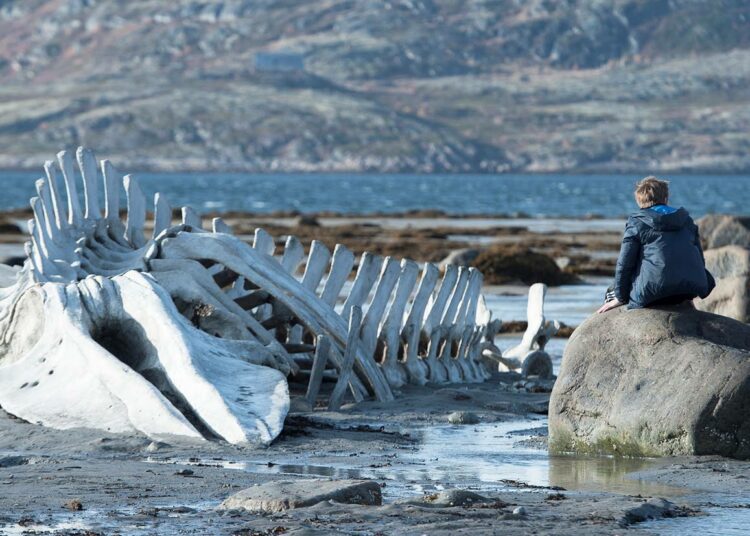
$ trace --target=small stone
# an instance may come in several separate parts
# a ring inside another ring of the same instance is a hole
[[[0,468],[6,468],[24,465],[26,465],[29,463],[29,459],[25,457],[21,456],[8,456],[0,458]]]
[[[79,511],[83,510],[83,505],[81,501],[77,499],[72,499],[74,500],[70,500],[63,504],[63,507],[72,511]]]
[[[526,510],[523,506],[519,506],[514,509],[512,513],[515,515],[520,516],[526,516],[527,514]]]
[[[152,441],[145,449],[145,451],[150,452],[155,452],[161,450],[170,446],[169,444],[157,441]]]
[[[194,474],[194,471],[193,471],[189,469],[183,469],[174,473],[174,475],[181,476],[190,476]]]
[[[679,515],[674,504],[667,500],[662,498],[652,498],[636,507],[631,508],[625,511],[619,522],[620,526],[625,526],[653,519],[657,519],[665,517],[674,517]]]
[[[320,225],[319,221],[317,220],[315,216],[309,215],[300,215],[295,222],[297,226],[304,226],[319,227]]]
[[[476,424],[480,422],[479,417],[475,414],[471,412],[458,411],[451,413],[448,417],[448,422],[455,425],[468,424]]]
[[[491,499],[467,490],[457,489],[453,489],[425,496],[417,501],[406,501],[411,504],[426,504],[431,506],[452,507],[468,507],[492,502]]]

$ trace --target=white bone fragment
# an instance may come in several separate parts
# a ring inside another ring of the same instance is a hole
[[[334,308],[337,299],[345,283],[353,268],[355,258],[351,251],[342,245],[337,245],[334,250],[330,270],[321,295],[321,300],[330,306]]]
[[[299,240],[293,236],[289,236],[287,239],[281,261],[281,266],[290,274],[295,275],[299,266],[302,262],[304,258],[304,248]]]
[[[431,296],[439,275],[439,269],[434,265],[428,262],[424,267],[422,277],[410,311],[402,332],[402,338],[406,343],[406,356],[404,360],[404,365],[406,369],[411,383],[422,385],[428,382],[433,375],[430,369],[431,363],[426,359],[420,358],[419,353],[420,344],[424,341],[426,348],[431,334],[424,331],[422,324],[426,307]],[[433,354],[432,366],[444,369],[443,364],[437,364]]]
[[[323,373],[325,369],[331,349],[331,344],[329,339],[324,335],[318,335],[316,343],[316,347],[314,359],[306,394],[306,399],[311,409],[314,409],[323,377]]]
[[[349,378],[352,374],[359,343],[359,334],[361,329],[362,315],[361,309],[357,306],[353,306],[350,314],[347,339],[346,344],[346,350],[343,359],[343,363],[339,373],[339,377],[329,400],[328,409],[334,411],[340,409],[348,384]]]
[[[272,236],[264,230],[258,227],[255,231],[253,247],[257,250],[270,256],[272,256],[274,252],[275,248],[275,242]]]
[[[67,151],[60,151],[57,155],[58,160],[64,179],[67,195],[68,224],[75,226],[79,226],[82,221],[82,213],[76,187],[75,176],[72,155]]]
[[[408,380],[407,372],[399,359],[399,352],[401,345],[401,328],[408,299],[416,282],[419,269],[415,261],[405,260],[401,264],[401,270],[394,296],[387,317],[380,330],[379,339],[385,343],[385,356],[382,362],[381,367],[391,387],[396,388],[403,386]]]
[[[224,220],[218,217],[212,219],[212,229],[214,233],[234,234],[230,226],[224,222]]]
[[[140,187],[136,178],[131,175],[126,175],[123,180],[124,185],[127,197],[127,209],[128,213],[126,225],[125,239],[135,248],[140,248],[145,244],[144,229],[146,214],[146,204],[145,197]]]
[[[157,192],[154,197],[154,222],[153,226],[152,239],[156,239],[161,233],[171,227],[172,215],[172,209],[167,200],[166,197]]]
[[[83,177],[85,206],[84,219],[97,219],[101,217],[99,202],[96,161],[92,152],[80,146],[76,153],[76,158]]]
[[[183,225],[185,225],[194,229],[202,229],[202,222],[201,218],[197,212],[193,208],[188,206],[184,206],[181,210],[182,221]]]

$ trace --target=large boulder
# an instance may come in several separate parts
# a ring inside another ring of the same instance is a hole
[[[744,322],[750,321],[750,250],[737,246],[727,246],[705,251],[706,268],[712,273],[716,280],[716,287],[706,299],[695,299],[695,306],[700,310],[722,315]]]
[[[750,458],[750,326],[732,319],[684,307],[629,310],[621,308],[591,317],[575,330],[566,348],[559,376],[552,392],[549,409],[549,438],[551,452],[574,452],[645,456],[715,454],[744,459]]]
[[[750,249],[750,218],[730,215],[718,214],[709,214],[699,219],[697,223],[704,247],[708,249],[718,248],[730,245],[735,245]]]

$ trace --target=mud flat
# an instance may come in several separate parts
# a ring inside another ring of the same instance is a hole
[[[643,460],[637,459],[550,457],[546,451],[546,394],[515,387],[517,378],[500,374],[483,385],[406,388],[392,405],[370,402],[347,406],[338,412],[319,411],[290,414],[283,435],[268,448],[235,447],[218,443],[152,442],[142,436],[116,436],[88,430],[55,431],[0,414],[0,534],[495,534],[621,534],[625,527],[633,534],[661,534],[661,528],[689,533],[696,523],[715,528],[717,534],[725,534],[747,522],[750,468],[747,463],[715,458]],[[253,514],[240,510],[221,511],[217,508],[228,496],[257,484],[315,479],[370,480],[380,484],[384,503],[380,507],[327,503],[269,514]],[[441,502],[441,493],[466,489],[488,500],[451,505]],[[476,417],[477,424],[450,425],[447,416],[454,412],[469,412]],[[650,515],[659,519],[644,523]]]

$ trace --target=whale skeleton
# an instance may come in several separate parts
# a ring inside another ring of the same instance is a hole
[[[153,438],[179,436],[242,443],[270,443],[280,432],[290,405],[290,385],[303,384],[309,405],[314,407],[324,379],[335,382],[328,407],[339,408],[347,392],[355,402],[371,396],[381,401],[393,400],[395,390],[407,384],[484,381],[490,376],[485,355],[497,359],[500,354],[492,342],[501,322],[493,319],[481,294],[482,276],[476,269],[448,266],[442,275],[436,266],[364,253],[359,259],[342,244],[331,250],[314,239],[307,252],[298,239],[290,235],[276,256],[276,240],[262,229],[256,229],[252,246],[236,236],[222,219],[214,217],[208,229],[193,208],[183,207],[176,222],[165,196],[155,194],[152,217],[148,217],[145,197],[136,178],[128,174],[121,179],[109,160],[98,165],[91,150],[79,148],[75,154],[64,150],[44,165],[45,177],[37,180],[24,265],[18,272],[0,277],[0,407],[17,417],[54,428],[88,427],[114,432],[139,432]],[[120,184],[124,187],[127,207],[123,219],[120,213]]]

